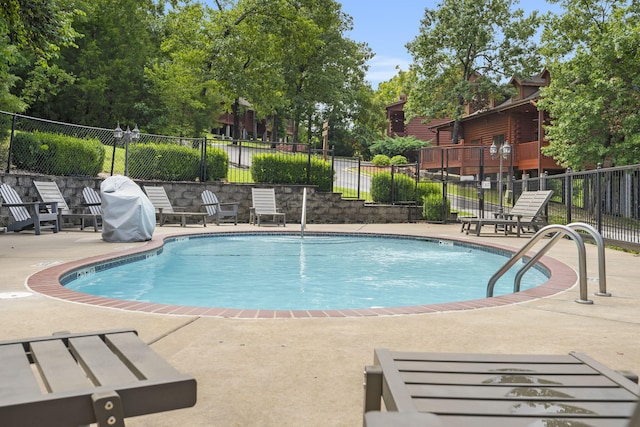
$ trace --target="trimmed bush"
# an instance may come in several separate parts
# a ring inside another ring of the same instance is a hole
[[[309,172],[309,183],[307,177],[307,172],[309,168],[309,157],[303,154],[288,156],[269,154],[261,154],[253,156],[250,170],[254,181],[260,183],[283,184],[293,184],[302,185],[306,184],[319,186],[317,190],[327,192],[332,191],[333,183],[333,175],[331,165],[329,162],[313,157],[311,159],[311,168]]]
[[[394,200],[392,200],[392,176],[390,172],[380,172],[373,175],[371,182],[371,196],[374,202],[381,203],[391,203],[395,201],[411,201],[415,200],[415,189],[416,185],[415,180],[405,175],[399,174],[394,174],[393,179]]]
[[[421,182],[417,184],[416,193],[416,199],[422,203],[424,198],[431,195],[438,195],[442,196],[442,184],[433,182]]]
[[[97,176],[102,169],[105,156],[104,147],[98,139],[92,138],[85,139],[57,134],[36,132],[31,133],[25,132],[19,132],[14,135],[12,147],[12,163],[18,169],[45,174],[61,176]]]
[[[385,167],[390,165],[391,163],[390,158],[386,155],[382,154],[378,154],[377,156],[376,154],[372,160],[373,165],[379,167]]]
[[[432,194],[423,198],[423,217],[428,221],[437,221],[444,222],[449,213],[450,209],[450,201],[447,199],[443,199],[442,194],[436,195],[437,194]]]
[[[229,165],[229,161],[227,153],[223,150],[219,148],[212,148],[208,147],[206,153],[206,168],[205,181],[219,181],[224,179],[227,177]]]
[[[401,155],[395,155],[397,156],[393,156],[390,160],[390,164],[393,165],[404,165],[408,164],[407,158]]]
[[[168,181],[193,181],[199,178],[200,173],[200,153],[198,149],[176,145],[164,144],[151,144],[136,144],[129,147],[129,176],[133,179],[154,179]]]

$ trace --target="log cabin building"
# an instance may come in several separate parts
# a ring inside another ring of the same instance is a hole
[[[490,148],[494,143],[498,146],[508,142],[511,147],[511,154],[508,159],[503,159],[503,172],[520,178],[524,174],[534,177],[540,176],[545,171],[551,174],[564,172],[564,168],[560,167],[553,159],[542,154],[541,148],[549,144],[544,135],[543,124],[549,124],[548,114],[535,108],[540,95],[540,88],[549,85],[549,72],[545,69],[540,75],[530,79],[513,78],[510,83],[514,87],[516,95],[501,102],[492,101],[488,107],[477,111],[471,111],[469,107],[460,124],[459,144],[452,144],[453,120],[433,121],[427,124],[423,123],[424,119],[416,118],[404,125],[402,108],[406,102],[406,98],[387,107],[387,116],[390,120],[388,132],[389,136],[406,136],[413,135],[422,140],[431,140],[432,145],[421,150],[421,169],[435,171],[446,169],[451,174],[471,176],[499,174],[500,166],[500,159],[491,157]]]

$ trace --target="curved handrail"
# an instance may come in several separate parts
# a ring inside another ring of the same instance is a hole
[[[580,298],[575,301],[579,303],[590,304],[594,303],[587,298],[586,265],[586,250],[581,236],[574,230],[565,225],[547,225],[541,229],[530,239],[528,243],[524,246],[506,263],[491,278],[487,286],[487,297],[492,297],[494,288],[497,281],[504,274],[518,261],[541,239],[548,233],[555,231],[557,235],[565,235],[571,238],[576,244],[578,252],[578,270],[580,290]]]
[[[604,241],[600,233],[595,228],[588,224],[580,222],[575,222],[567,225],[569,228],[587,231],[593,238],[596,244],[598,251],[599,291],[595,293],[595,295],[602,296],[611,296],[611,293],[606,291],[606,278],[605,255],[605,250]],[[556,233],[547,244],[518,271],[514,280],[514,292],[519,292],[520,290],[521,280],[525,273],[544,255],[562,234]]]
[[[302,209],[301,218],[301,237],[304,237],[304,232],[306,224],[306,212],[307,192],[307,188],[305,187],[304,186],[303,191]]]

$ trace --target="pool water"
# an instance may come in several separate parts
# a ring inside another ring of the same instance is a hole
[[[86,269],[65,284],[67,288],[90,294],[113,298],[175,305],[274,310],[321,310],[424,305],[484,298],[489,279],[508,259],[507,255],[498,253],[495,249],[467,246],[449,241],[404,237],[348,235],[266,235],[229,234],[185,237],[166,242],[161,253],[133,262],[119,262],[107,267]],[[522,291],[548,281],[547,274],[534,267],[524,275],[521,286]],[[511,294],[518,265],[497,282],[493,295]]]

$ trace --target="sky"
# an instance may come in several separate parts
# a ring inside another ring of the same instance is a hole
[[[435,9],[440,2],[439,0],[341,0],[342,10],[353,18],[354,29],[346,36],[357,42],[366,42],[376,55],[369,63],[369,70],[367,77],[373,88],[377,88],[379,83],[390,79],[398,73],[396,67],[406,71],[413,59],[404,46],[418,35],[425,8]],[[535,9],[543,13],[549,11],[556,13],[561,9],[556,5],[551,5],[545,1],[522,0],[517,6],[529,13]]]

